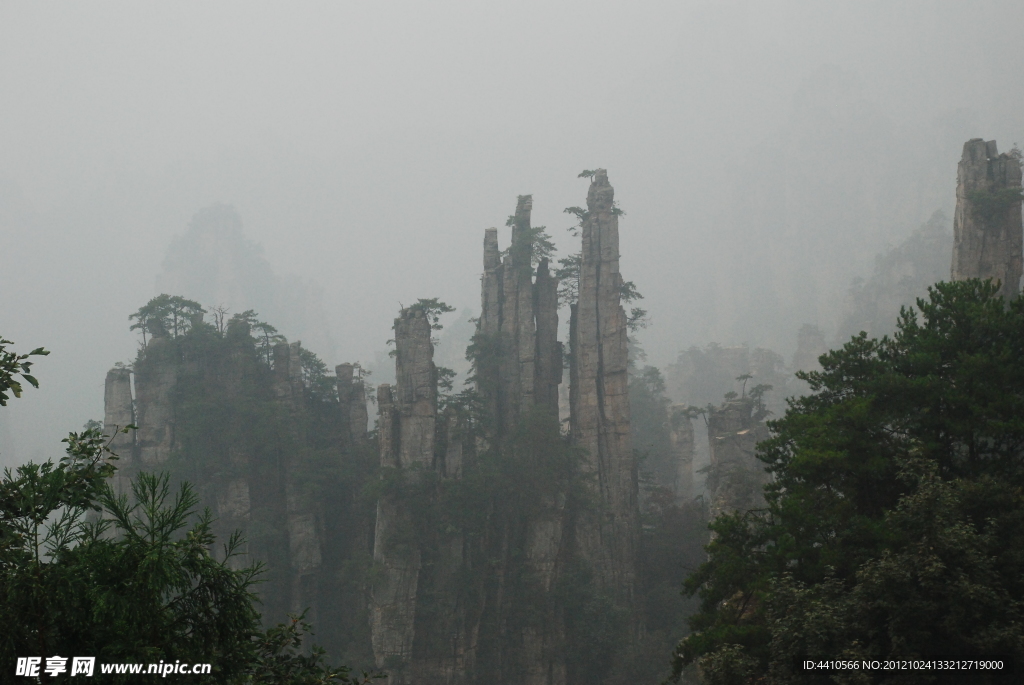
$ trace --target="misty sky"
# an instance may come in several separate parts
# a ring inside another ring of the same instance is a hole
[[[534,224],[545,224],[564,253],[574,249],[563,207],[583,204],[587,185],[578,172],[605,166],[625,214],[621,224],[622,274],[643,292],[653,325],[640,336],[652,363],[664,366],[684,347],[711,341],[769,347],[789,357],[801,323],[815,323],[832,336],[851,278],[869,273],[874,255],[901,240],[940,208],[952,215],[956,166],[965,139],[998,139],[1001,151],[1024,139],[1023,3],[1018,1],[694,2],[307,2],[45,3],[0,1],[0,333],[23,351],[42,344],[53,352],[36,367],[42,388],[12,403],[0,418],[0,462],[57,455],[61,436],[102,414],[103,375],[114,362],[132,360],[137,342],[126,317],[154,295],[167,250],[199,210],[219,202],[233,206],[275,275],[296,292],[317,292],[332,342],[315,349],[329,363],[372,359],[382,351],[399,304],[430,296],[478,311],[483,228],[503,225],[519,194],[534,194]]]

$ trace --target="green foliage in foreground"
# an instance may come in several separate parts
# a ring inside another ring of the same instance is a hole
[[[16,398],[20,398],[23,390],[22,385],[17,376],[34,387],[38,389],[38,381],[29,373],[34,362],[27,360],[32,356],[44,356],[50,353],[41,347],[24,354],[18,354],[7,349],[7,345],[13,342],[0,337],[0,406],[5,406],[12,395]]]
[[[172,496],[168,476],[140,473],[131,485],[132,497],[116,494],[109,485],[116,458],[109,450],[107,438],[94,428],[68,435],[66,456],[56,463],[27,464],[5,472],[0,483],[0,650],[0,682],[11,680],[18,656],[95,656],[98,663],[212,663],[212,675],[174,677],[189,682],[309,685],[364,683],[377,676],[351,677],[347,669],[327,667],[322,650],[302,651],[302,637],[309,627],[298,618],[261,633],[253,588],[262,569],[257,565],[236,569],[235,556],[243,541],[236,533],[216,556],[209,511],[195,517],[198,499],[187,482]],[[11,391],[16,369],[0,372],[0,391]],[[107,682],[123,678],[102,674],[97,666],[93,682]],[[132,676],[142,682],[155,681],[159,676]]]
[[[687,581],[687,591],[701,596],[702,610],[691,619],[692,634],[680,643],[676,657],[676,675],[695,662],[707,683],[943,682],[933,673],[811,674],[795,669],[795,660],[808,657],[866,659],[901,657],[1007,655],[1024,665],[1024,299],[1005,305],[990,282],[968,281],[937,284],[915,310],[904,310],[893,338],[869,339],[863,334],[822,358],[822,371],[802,374],[813,394],[792,401],[784,418],[771,423],[774,437],[760,446],[760,456],[776,479],[766,488],[767,510],[724,516],[714,521],[708,561]],[[1003,682],[981,673],[974,673],[972,682]]]

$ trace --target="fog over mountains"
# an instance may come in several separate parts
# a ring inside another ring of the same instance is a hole
[[[103,375],[114,362],[132,360],[138,343],[126,317],[158,293],[170,290],[212,304],[251,309],[326,360],[380,365],[399,305],[433,297],[478,314],[482,230],[498,225],[503,248],[517,194],[533,194],[533,225],[546,225],[558,246],[570,245],[564,207],[582,204],[588,185],[576,176],[582,169],[608,168],[621,209],[621,272],[642,291],[652,325],[638,335],[651,363],[664,368],[691,346],[746,344],[792,357],[802,325],[818,325],[831,345],[849,332],[851,283],[876,273],[876,256],[902,243],[939,211],[953,215],[956,164],[967,138],[996,139],[1002,152],[1024,139],[1024,83],[1020,55],[1024,6],[1014,2],[790,2],[522,3],[182,3],[157,8],[124,2],[43,5],[0,2],[0,332],[21,350],[43,345],[53,352],[35,367],[41,385],[0,416],[0,463],[54,456],[62,436],[102,413]],[[214,264],[220,280],[199,280]]]

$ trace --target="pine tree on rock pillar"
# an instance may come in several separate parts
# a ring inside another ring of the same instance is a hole
[[[380,456],[384,477],[414,488],[418,477],[433,465],[437,413],[437,372],[434,364],[430,322],[422,309],[411,307],[403,310],[395,321],[396,385],[379,385],[378,394]],[[374,546],[374,560],[381,570],[381,579],[372,587],[370,603],[371,642],[377,666],[389,670],[391,685],[410,682],[411,677],[418,587],[422,553],[412,532],[413,521],[401,497],[392,492],[385,492],[378,501]]]

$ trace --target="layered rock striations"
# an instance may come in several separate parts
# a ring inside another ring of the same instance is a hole
[[[486,346],[487,352],[477,359],[478,377],[477,389],[492,416],[491,448],[498,451],[514,450],[515,430],[527,422],[531,431],[558,436],[558,389],[562,379],[562,345],[557,341],[558,318],[558,279],[550,273],[548,259],[535,256],[535,230],[531,225],[532,195],[519,196],[512,222],[511,243],[505,260],[500,260],[496,229],[487,229],[484,241],[484,272],[482,278],[482,312],[478,329],[478,343]],[[560,557],[566,553],[564,542],[564,500],[555,493],[544,493],[539,504],[522,523],[524,570],[536,583],[535,592],[544,598],[551,592],[557,577]],[[565,664],[557,646],[564,641],[564,631],[549,599],[544,601],[542,626],[527,625],[522,628],[521,681],[525,685],[565,682]],[[514,541],[517,531],[507,530],[502,534]],[[508,635],[506,642],[517,642],[516,637]]]
[[[311,494],[307,475],[310,470],[306,450],[298,450],[285,456],[285,500],[288,543],[288,556],[290,567],[290,612],[298,614],[306,611],[311,621],[319,622],[319,592],[323,546],[323,518],[315,499]],[[292,444],[301,445],[306,444],[303,370],[300,342],[282,342],[273,347],[273,388],[275,396],[285,411],[286,429],[291,433]]]
[[[681,502],[687,502],[693,499],[696,495],[694,488],[694,464],[695,446],[694,431],[688,407],[680,404],[675,404],[668,407],[669,419],[669,436],[671,455],[675,468],[674,480],[671,486],[676,499]]]
[[[956,208],[954,218],[954,243],[951,276],[954,281],[972,278],[991,279],[1000,282],[1000,292],[1007,298],[1016,296],[1019,291],[1022,272],[1022,247],[1023,242],[1021,210],[1021,166],[1019,157],[997,152],[996,141],[973,139],[965,143],[957,173]]]
[[[713,519],[721,514],[758,508],[764,505],[762,488],[770,480],[763,463],[755,457],[757,443],[769,437],[768,429],[762,421],[762,410],[757,401],[749,397],[728,400],[716,408],[711,408],[707,418],[711,463],[706,485],[709,499],[709,516]]]
[[[419,580],[420,596],[424,601],[417,610],[415,639],[413,646],[413,670],[414,682],[426,685],[452,685],[473,682],[479,639],[483,592],[481,585],[482,578],[478,568],[479,554],[474,564],[474,551],[464,530],[449,525],[425,539]],[[465,413],[450,405],[440,412],[436,426],[436,440],[434,456],[434,476],[443,484],[449,484],[463,478],[465,467],[472,464],[475,451]]]
[[[122,474],[131,469],[135,456],[135,431],[124,433],[119,431],[136,422],[134,403],[131,384],[131,369],[122,366],[113,368],[106,373],[104,395],[104,432],[111,437],[109,447],[118,458],[116,464],[118,468],[113,480],[113,486],[116,494],[125,494],[129,492],[127,480]]]
[[[498,393],[501,428],[506,431],[517,425],[524,410],[532,406],[535,393],[536,351],[536,320],[533,309],[534,301],[531,256],[531,242],[526,234],[530,229],[532,196],[520,196],[516,207],[509,253],[502,263],[502,293],[499,317],[502,352],[500,356]]]
[[[511,245],[503,261],[498,246],[497,229],[487,229],[484,241],[484,272],[482,278],[482,311],[477,332],[487,340],[492,357],[478,375],[478,387],[495,419],[496,435],[506,434],[518,426],[523,415],[539,405],[548,414],[557,418],[558,388],[562,378],[562,346],[557,340],[558,316],[558,280],[550,272],[547,258],[540,259],[535,274],[533,266],[535,259],[531,221],[532,195],[519,196],[512,222]]]
[[[366,387],[361,375],[362,371],[358,365],[346,363],[335,366],[336,385],[339,402],[340,417],[342,437],[346,445],[353,445],[362,443],[367,437],[368,414],[366,404]]]
[[[197,320],[189,333],[172,336],[158,327],[134,364],[134,392],[129,368],[116,367],[106,374],[104,429],[115,436],[111,445],[119,456],[115,487],[129,495],[129,481],[139,470],[168,472],[173,480],[188,480],[215,515],[215,534],[225,541],[235,530],[242,530],[248,543],[230,563],[241,566],[260,560],[268,567],[260,590],[266,621],[276,623],[288,613],[303,613],[314,622],[324,622],[323,607],[341,563],[344,550],[333,552],[330,569],[325,567],[325,500],[322,489],[324,455],[350,460],[346,447],[365,435],[365,403],[363,388],[351,388],[344,411],[351,417],[343,431],[334,428],[342,409],[332,395],[311,396],[300,343],[282,343],[259,353],[248,322],[234,318],[222,333]],[[317,426],[319,445],[314,447],[309,428],[319,416],[330,424]],[[124,435],[113,431],[134,422],[139,429]]]
[[[563,370],[563,346],[557,339],[558,323],[558,294],[559,280],[549,271],[549,263],[546,258],[540,260],[537,268],[534,289],[534,315],[536,319],[536,355],[534,401],[537,406],[543,407],[546,414],[554,418],[558,418],[559,402],[559,386],[562,382]]]
[[[480,319],[468,355],[472,359],[476,388],[461,394],[440,394],[431,328],[436,312],[428,300],[402,310],[394,323],[396,382],[378,386],[376,445],[368,439],[365,385],[356,365],[340,364],[329,378],[322,363],[297,343],[275,343],[267,325],[239,314],[224,332],[196,319],[187,335],[157,331],[136,366],[138,437],[126,446],[133,465],[165,465],[199,484],[224,524],[253,530],[250,558],[268,562],[265,606],[273,621],[286,611],[306,614],[323,633],[342,641],[346,613],[362,627],[361,648],[396,684],[465,685],[484,682],[541,685],[593,682],[642,635],[637,585],[640,538],[636,456],[631,448],[626,332],[618,249],[618,213],[606,172],[598,169],[591,184],[583,223],[577,301],[571,308],[569,357],[558,340],[559,281],[545,257],[547,236],[531,224],[532,196],[520,196],[511,222],[511,246],[502,253],[496,228],[485,231]],[[679,500],[693,497],[693,429],[682,408],[670,411],[671,442],[664,479]],[[133,417],[130,376],[116,369],[108,376],[106,424],[119,425]],[[593,639],[614,634],[624,648],[590,660]],[[564,359],[569,358],[568,428],[561,429],[560,406]],[[379,476],[375,507],[366,507],[357,492]]]
[[[173,393],[181,367],[177,362],[170,337],[154,333],[145,350],[145,364],[136,364],[135,383],[138,427],[137,436],[138,462],[146,469],[166,462],[175,443],[175,429]]]
[[[386,474],[395,483],[401,478],[414,487],[433,466],[435,433],[437,417],[437,372],[434,365],[430,323],[423,309],[408,308],[395,320],[396,382],[394,386],[383,384],[378,388],[380,463]],[[422,555],[419,542],[413,532],[412,513],[396,493],[386,493],[378,501],[374,546],[374,560],[381,570],[381,578],[371,590],[371,632],[373,651],[378,667],[388,667],[392,672],[391,683],[410,682],[415,628],[418,584]]]
[[[571,431],[574,444],[586,450],[585,467],[594,477],[593,482],[601,510],[581,517],[576,533],[581,553],[593,564],[600,585],[613,592],[625,606],[632,606],[637,574],[636,560],[639,525],[636,458],[630,445],[630,409],[628,397],[627,318],[620,301],[623,280],[619,271],[618,213],[614,205],[614,192],[604,169],[595,172],[587,197],[587,210],[582,227],[582,257],[580,266],[578,302],[572,307],[570,325],[571,387],[570,391]]]
[[[495,228],[485,233],[482,299],[483,312],[479,332],[489,339],[500,360],[493,368],[495,372],[487,384],[477,384],[487,406],[494,406],[498,419],[493,449],[512,450],[515,430],[527,420],[531,430],[557,435],[558,417],[558,389],[562,379],[562,346],[557,339],[558,317],[558,280],[550,273],[548,259],[535,256],[534,230],[531,224],[532,196],[519,196],[512,222],[511,245],[503,262],[497,264],[497,238]],[[564,537],[564,504],[556,494],[544,493],[539,506],[523,522],[522,551],[526,573],[533,579],[542,598],[550,593],[558,575],[559,559],[566,553]],[[556,647],[564,638],[561,622],[547,599],[543,628],[529,624],[521,630],[521,683],[559,683],[565,681],[565,665]]]

